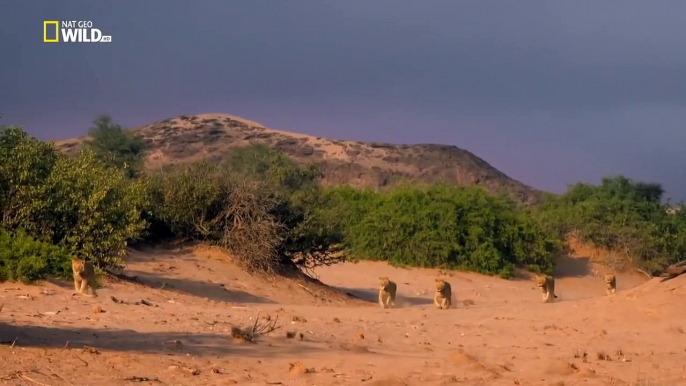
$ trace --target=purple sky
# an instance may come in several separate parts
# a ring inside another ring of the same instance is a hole
[[[686,1],[678,0],[654,2],[634,0],[576,1],[418,1],[414,0],[280,1],[228,0],[62,1],[5,1],[0,7],[0,124],[18,124],[40,139],[58,139],[83,135],[96,115],[105,112],[127,127],[184,114],[218,112],[238,115],[278,129],[336,138],[401,143],[445,143],[467,149],[516,179],[545,190],[561,192],[569,182],[583,181],[597,183],[603,175],[620,174],[639,180],[661,182],[674,200],[686,199]],[[43,20],[90,20],[114,41],[109,44],[43,44]]]

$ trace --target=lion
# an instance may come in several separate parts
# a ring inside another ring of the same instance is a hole
[[[604,280],[607,286],[606,290],[608,295],[616,293],[616,278],[615,274],[611,273],[605,274],[604,279]]]
[[[96,286],[96,277],[93,263],[91,261],[87,261],[83,259],[72,259],[72,267],[75,291],[83,295],[97,297]],[[88,288],[88,294],[86,291]]]
[[[379,277],[379,287],[380,285],[379,294],[379,304],[384,308],[390,308],[394,306],[395,302],[397,287],[396,283],[392,281],[387,277]]]
[[[437,308],[442,309],[449,309],[452,303],[452,297],[451,284],[442,279],[435,279],[436,290],[434,298],[434,303]]]
[[[555,283],[554,282],[554,277],[546,275],[540,275],[536,277],[537,286],[541,289],[542,295],[542,299],[544,303],[552,303],[557,296],[554,292]]]

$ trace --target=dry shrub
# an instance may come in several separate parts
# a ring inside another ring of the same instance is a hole
[[[343,262],[346,258],[343,244],[337,243],[326,247],[321,250],[312,250],[308,253],[298,252],[294,253],[291,258],[293,262],[309,275],[316,278],[317,276],[314,272],[315,268],[323,266],[329,266]]]
[[[273,273],[279,269],[280,261],[277,251],[281,243],[281,235],[283,228],[270,213],[270,209],[275,205],[274,200],[267,195],[261,193],[260,182],[242,182],[234,185],[230,192],[228,204],[220,215],[223,220],[223,228],[218,240],[219,245],[229,250],[235,257],[238,263],[249,271],[256,272]]]
[[[308,210],[310,204],[317,201],[319,189],[316,183],[318,174],[315,167],[301,168],[286,156],[266,148],[250,147],[235,149],[224,161],[217,163],[203,161],[160,173],[151,178],[152,205],[149,211],[152,237],[176,237],[192,240],[208,241],[232,253],[237,262],[248,271],[267,274],[284,273],[287,269],[296,266],[307,268],[340,260],[332,258],[328,253],[332,242],[318,216]],[[298,252],[306,257],[293,257]],[[331,252],[340,252],[341,246]]]
[[[202,162],[197,164],[186,166],[181,169],[155,176],[152,182],[153,205],[151,209],[153,223],[166,228],[175,236],[187,239],[208,241],[232,253],[239,264],[250,272],[274,273],[279,265],[278,249],[282,242],[283,227],[271,212],[277,203],[266,182],[254,181],[233,175],[229,171],[209,163]]]
[[[249,328],[242,329],[234,326],[231,329],[231,336],[236,341],[245,341],[253,343],[256,343],[259,336],[268,334],[280,328],[282,326],[277,325],[278,320],[278,316],[274,319],[269,319],[264,322],[260,322],[259,314],[255,319],[255,323]]]

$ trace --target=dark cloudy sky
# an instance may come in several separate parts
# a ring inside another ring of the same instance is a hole
[[[431,142],[453,144],[471,151],[511,176],[538,188],[559,192],[574,181],[598,182],[601,176],[620,173],[635,179],[662,182],[673,199],[686,199],[686,0],[523,1],[311,0],[226,0],[64,1],[3,1],[0,8],[0,124],[18,124],[40,139],[55,139],[83,135],[96,114],[107,113],[127,127],[179,115],[210,112],[232,113],[280,129],[337,138],[405,143]],[[43,44],[43,20],[90,20],[114,41],[109,44]]]

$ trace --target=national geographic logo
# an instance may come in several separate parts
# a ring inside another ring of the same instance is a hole
[[[93,28],[93,21],[44,21],[44,43],[51,43],[67,42],[72,43],[89,43],[112,42],[112,35],[103,35],[100,29]],[[60,42],[60,36],[62,40]]]

